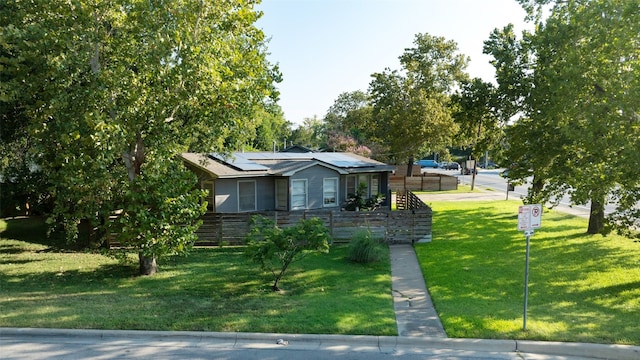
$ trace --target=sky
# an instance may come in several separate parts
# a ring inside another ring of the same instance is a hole
[[[467,71],[472,77],[479,77],[487,81],[493,81],[494,73],[489,56],[482,54],[483,43],[489,36],[492,30],[513,23],[517,32],[529,27],[524,21],[525,14],[516,0],[264,0],[256,7],[264,13],[255,25],[262,29],[268,39],[268,58],[271,63],[278,64],[284,80],[277,85],[280,92],[280,104],[287,120],[298,126],[306,118],[323,117],[341,93],[359,90],[366,92],[371,80],[371,74],[389,69],[400,70],[399,57],[406,48],[412,47],[416,35],[426,33],[455,41],[458,45],[459,52],[471,58]]]

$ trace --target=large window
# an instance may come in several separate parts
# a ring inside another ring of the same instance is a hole
[[[346,184],[345,195],[348,197],[350,193],[354,195],[359,188],[360,184],[364,184],[364,191],[363,196],[366,198],[379,194],[380,190],[380,174],[359,174],[357,175],[350,175],[346,177]]]
[[[378,174],[375,174],[371,175],[371,196],[373,196],[379,194],[379,185],[380,177]]]
[[[355,175],[351,175],[346,177],[346,189],[345,187],[346,192],[347,198],[350,194],[355,195],[357,189],[356,185],[356,181],[357,177]]]
[[[238,211],[241,212],[256,211],[256,181],[238,181]]]
[[[202,189],[207,191],[207,194],[204,200],[207,202],[207,209],[210,210],[214,210],[215,212],[215,193],[214,182],[212,181],[203,181],[202,184]]]
[[[338,188],[338,178],[324,178],[323,181],[323,206],[328,207],[337,206]]]
[[[281,210],[287,210],[288,186],[288,179],[276,179],[275,182],[276,209]]]
[[[346,195],[348,198],[349,194],[355,194],[360,188],[362,186],[364,191],[362,195],[366,198],[370,197],[373,193],[377,193],[377,189],[372,192],[371,186],[377,186],[377,180],[375,185],[372,180],[370,175],[366,174],[359,174],[357,175],[353,175],[347,176],[346,181]]]
[[[369,182],[370,176],[367,174],[362,174],[358,175],[358,183],[357,185],[359,190],[362,186],[364,191],[363,194],[364,197],[367,198],[370,196],[370,186]]]
[[[298,209],[307,209],[307,179],[301,180],[291,180],[291,209],[295,210]]]

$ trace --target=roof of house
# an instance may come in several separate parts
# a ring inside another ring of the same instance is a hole
[[[187,153],[181,154],[184,160],[217,178],[231,178],[265,176],[289,176],[308,168],[317,165],[332,169],[341,174],[389,171],[396,170],[393,166],[351,153],[333,153],[325,152],[321,153],[269,152],[250,152],[246,153],[238,152],[225,156],[221,154],[209,154]]]

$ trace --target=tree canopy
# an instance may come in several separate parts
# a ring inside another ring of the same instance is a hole
[[[509,152],[514,165],[510,175],[520,179],[533,174],[534,184],[529,199],[536,202],[551,200],[568,191],[575,204],[592,203],[588,232],[597,233],[604,230],[604,205],[609,201],[618,201],[619,205],[637,203],[639,199],[629,200],[638,187],[638,171],[635,162],[640,128],[637,102],[640,86],[640,1],[574,1],[520,0],[522,4],[536,24],[535,32],[525,32],[520,40],[516,40],[511,27],[493,33],[484,50],[494,56],[499,87],[506,98],[519,105],[522,116],[510,130]]]
[[[387,69],[380,73],[375,73],[369,87],[372,106],[372,115],[367,127],[368,139],[378,144],[387,152],[386,159],[395,163],[406,161],[410,172],[414,157],[445,148],[452,143],[452,139],[458,128],[451,115],[450,95],[454,87],[468,77],[464,71],[469,58],[457,53],[457,46],[455,42],[427,34],[419,34],[415,36],[414,47],[408,49],[399,57],[402,71]]]
[[[63,227],[73,239],[80,219],[89,219],[94,226],[106,228],[108,217],[118,210],[119,240],[139,250],[141,258],[153,264],[158,256],[184,251],[194,239],[192,232],[203,209],[199,203],[201,194],[193,189],[195,179],[180,164],[176,155],[183,151],[226,151],[225,145],[236,143],[248,130],[247,122],[268,98],[278,96],[272,84],[280,78],[277,68],[267,62],[264,34],[253,25],[260,15],[254,8],[256,1],[224,0],[167,2],[160,0],[143,1],[123,0],[104,1],[84,0],[72,2],[53,0],[35,0],[28,2],[8,0],[3,5],[0,41],[3,84],[0,90],[0,100],[23,115],[27,135],[34,140],[30,151],[50,181],[55,204],[52,222]]]

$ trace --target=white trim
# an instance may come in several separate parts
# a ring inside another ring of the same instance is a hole
[[[290,202],[291,210],[303,210],[308,208],[308,180],[306,179],[293,179],[291,180],[290,197],[291,201]],[[296,195],[293,190],[295,182],[303,182],[304,184],[304,193],[305,197],[304,204],[303,206],[295,206],[293,199]]]
[[[257,209],[257,194],[256,181],[254,180],[238,180],[237,183],[237,206],[238,212],[247,212],[256,211]],[[253,209],[241,209],[240,202],[240,184],[243,183],[253,183],[253,191],[254,195],[253,204]]]
[[[339,178],[336,178],[332,177],[330,178],[323,178],[322,197],[322,201],[323,207],[335,207],[339,205]],[[326,198],[325,193],[326,195],[325,182],[329,180],[330,180],[334,182],[335,189],[334,190],[334,199],[333,197],[334,202],[332,203],[328,203],[328,204],[325,202]]]
[[[300,167],[281,173],[275,175],[288,176],[292,176],[299,172],[307,169],[314,166],[320,166],[335,171],[340,174],[345,175],[349,173],[345,170],[319,161],[313,161],[313,162],[306,164],[300,166]]]

